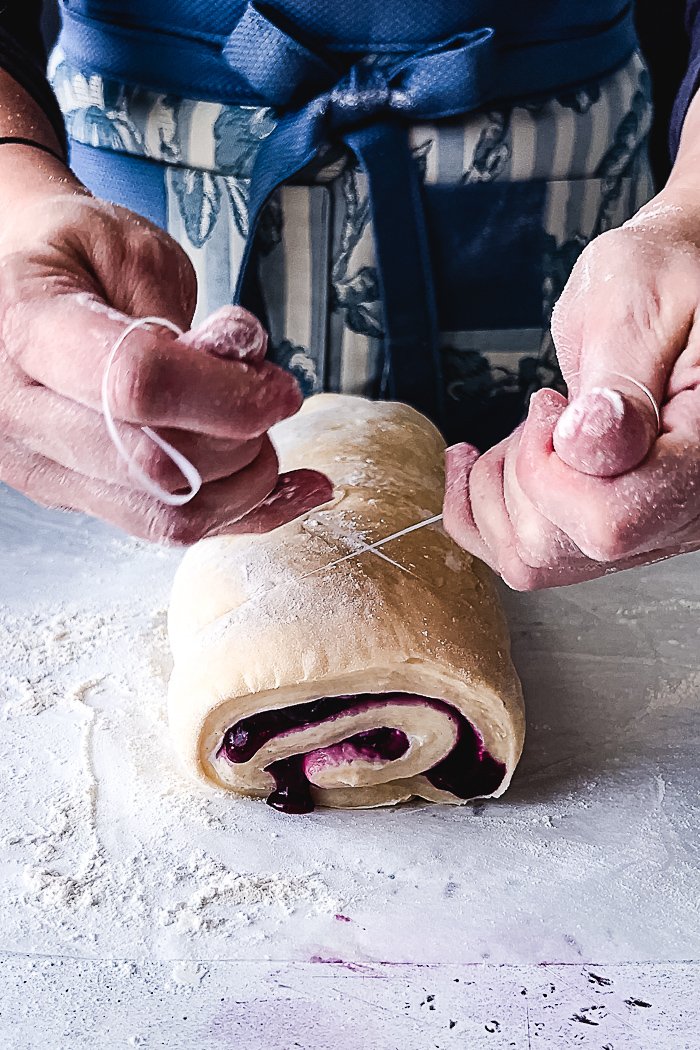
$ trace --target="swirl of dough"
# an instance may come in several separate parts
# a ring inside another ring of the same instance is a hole
[[[388,805],[415,797],[452,804],[505,792],[522,750],[524,727],[521,688],[510,659],[508,634],[490,570],[463,551],[435,524],[329,568],[339,557],[441,512],[444,441],[428,421],[407,406],[336,395],[321,395],[307,401],[300,414],[272,431],[283,470],[309,465],[329,475],[336,491],[331,503],[265,536],[219,536],[199,543],[187,553],[175,581],[168,623],[174,664],[169,693],[169,720],[176,745],[190,771],[225,790],[266,799],[278,809],[303,813],[317,805],[348,808]]]
[[[238,722],[227,731],[219,748],[210,757],[220,780],[235,790],[250,794],[266,793],[269,805],[287,812],[299,813],[311,811],[317,798],[322,798],[314,788],[327,792],[389,785],[401,791],[400,781],[411,781],[410,792],[420,795],[432,785],[459,801],[496,790],[505,776],[505,767],[491,758],[475,731],[457,710],[435,699],[413,695],[387,694],[383,696],[356,696],[324,698],[292,708],[263,712]],[[425,785],[414,779],[425,775]]]

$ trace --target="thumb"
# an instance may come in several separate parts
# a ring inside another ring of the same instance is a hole
[[[647,457],[660,431],[660,407],[663,402],[672,357],[642,338],[641,334],[622,325],[613,338],[608,331],[592,345],[583,345],[577,355],[579,370],[567,376],[569,388],[569,404],[557,423],[553,436],[554,449],[561,460],[579,472],[600,477],[613,477],[634,469]]]
[[[658,435],[659,421],[653,402],[640,388],[641,397],[620,390],[628,381],[611,377],[611,385],[594,387],[572,400],[560,419],[554,433],[554,448],[560,459],[571,467],[583,473],[600,477],[614,477],[634,469],[646,458]]]

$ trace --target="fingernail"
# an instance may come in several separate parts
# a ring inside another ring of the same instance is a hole
[[[244,362],[258,361],[264,357],[267,351],[268,337],[260,322],[247,311],[239,307],[226,307],[217,311],[204,321],[200,327],[185,338],[196,349],[222,358]]]
[[[445,451],[445,463],[446,471],[450,474],[470,472],[474,464],[480,456],[480,451],[470,444],[463,442],[448,447]]]
[[[655,436],[649,425],[648,413],[636,402],[627,398],[615,389],[600,387],[592,389],[577,399],[565,410],[554,431],[554,449],[561,460],[580,472],[600,477],[614,477],[636,467],[646,458]]]
[[[293,478],[292,484],[299,497],[312,502],[314,506],[330,501],[334,494],[334,486],[330,479],[319,471],[300,469],[287,476]]]
[[[580,435],[591,438],[600,438],[619,428],[625,414],[625,402],[619,392],[609,388],[594,388],[574,401],[567,407],[556,426],[555,434],[557,438],[569,441]]]
[[[332,482],[325,475],[320,472],[308,469],[300,469],[279,475],[277,486],[262,504],[266,506],[294,501],[302,501],[310,509],[330,501],[333,497],[334,490]]]

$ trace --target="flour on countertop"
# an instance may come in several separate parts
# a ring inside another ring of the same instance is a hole
[[[184,822],[205,833],[235,831],[236,810],[242,805],[259,812],[259,806],[199,791],[181,774],[170,751],[165,706],[166,687],[171,665],[164,606],[152,611],[123,603],[99,611],[50,604],[25,617],[4,609],[0,621],[0,642],[4,655],[0,678],[3,717],[7,728],[3,753],[5,776],[18,776],[21,767],[32,768],[31,749],[45,732],[46,719],[59,720],[72,740],[71,777],[37,807],[32,805],[32,785],[27,783],[25,812],[12,814],[0,842],[21,869],[14,896],[15,911],[24,916],[20,932],[28,941],[73,943],[86,952],[103,950],[115,929],[123,931],[130,946],[147,955],[155,931],[168,927],[181,940],[217,932],[226,936],[247,930],[254,942],[256,921],[262,916],[284,918],[300,907],[332,916],[340,905],[314,870],[287,873],[281,856],[279,870],[246,874],[244,861],[239,870],[177,836]],[[104,824],[105,810],[122,812],[129,849],[114,849],[110,827]],[[126,761],[132,776],[110,766]]]
[[[203,853],[196,852],[191,854],[186,863],[167,876],[170,884],[188,883],[196,887],[186,900],[178,902],[174,907],[165,909],[158,915],[161,926],[175,925],[179,933],[191,933],[220,927],[229,920],[221,914],[219,906],[225,905],[229,914],[233,908],[238,923],[254,922],[255,911],[265,904],[274,905],[286,914],[291,914],[297,905],[304,903],[315,904],[321,903],[330,909],[333,902],[324,883],[318,875],[300,877],[281,874],[247,875],[230,871],[223,865]]]
[[[79,609],[47,606],[38,608],[30,617],[22,617],[4,610],[0,613],[0,651],[3,655],[3,672],[0,681],[0,702],[4,719],[20,715],[37,715],[52,705],[80,699],[80,690],[85,688],[85,682],[78,681],[66,690],[61,672],[80,664],[86,654],[99,646],[109,646],[117,632],[123,632],[126,624],[117,622],[115,616],[99,611],[88,613]]]
[[[664,710],[671,712],[675,709],[682,708],[693,710],[700,707],[700,670],[689,673],[686,677],[661,682],[659,686],[650,692],[646,709],[646,713]]]
[[[0,949],[48,971],[56,958],[113,960],[114,972],[135,975],[134,960],[165,961],[178,997],[214,980],[214,960],[297,960],[315,957],[362,961],[481,963],[697,958],[700,873],[697,753],[700,743],[698,641],[700,556],[586,585],[537,595],[508,595],[515,653],[525,684],[530,728],[524,760],[505,799],[455,810],[411,805],[401,810],[345,813],[321,811],[299,820],[191,783],[180,772],[169,742],[164,701],[170,663],[164,620],[173,571],[181,556],[120,537],[74,517],[49,514],[0,489],[0,578],[3,582],[0,616],[0,759],[4,803],[0,810]],[[121,1045],[151,1045],[144,1028],[134,1023]],[[61,982],[41,1007],[49,1012],[66,990]],[[620,920],[644,913],[644,923]]]

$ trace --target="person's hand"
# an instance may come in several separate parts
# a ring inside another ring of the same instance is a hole
[[[109,400],[121,437],[137,465],[169,492],[188,487],[172,461],[141,432],[148,425],[192,461],[204,479],[203,488],[189,505],[175,510],[143,492],[109,439],[101,411],[101,385],[107,359],[115,341],[133,319],[155,314],[188,330],[196,301],[196,278],[187,257],[172,239],[132,213],[96,200],[54,160],[26,149],[14,152],[11,178],[0,171],[4,215],[0,232],[0,479],[43,505],[85,511],[150,540],[185,544],[218,531],[266,531],[331,498],[330,481],[314,471],[298,471],[279,479],[277,458],[267,434],[269,427],[300,409],[301,395],[294,378],[265,360],[266,336],[255,318],[241,310],[222,310],[198,331],[178,339],[164,328],[139,329],[128,337],[110,373]]]
[[[662,194],[624,227],[601,236],[584,251],[555,310],[552,330],[570,401],[551,391],[540,391],[532,398],[527,420],[514,434],[481,457],[467,444],[448,449],[445,527],[455,541],[491,565],[513,588],[525,590],[569,584],[700,548],[700,202],[677,194],[672,200]],[[661,407],[659,427],[652,399]]]

